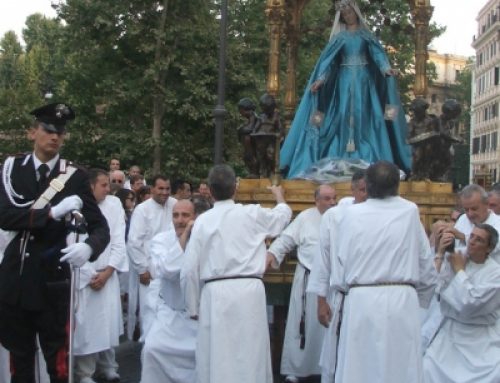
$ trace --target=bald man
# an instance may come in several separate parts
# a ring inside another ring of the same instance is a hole
[[[274,266],[281,262],[286,254],[297,248],[298,262],[296,268],[291,294],[281,364],[281,374],[286,375],[286,382],[298,382],[298,377],[304,377],[320,374],[319,359],[325,330],[316,319],[317,305],[317,300],[314,295],[306,292],[310,271],[314,263],[314,258],[319,255],[319,231],[322,215],[330,208],[336,204],[336,190],[327,185],[322,185],[316,189],[314,196],[315,200],[315,206],[300,213],[297,217],[272,244],[268,252],[268,256],[273,257]]]

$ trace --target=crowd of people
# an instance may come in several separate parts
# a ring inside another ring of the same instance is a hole
[[[338,200],[333,185],[320,185],[314,193],[314,207],[304,210],[294,219],[280,186],[269,187],[277,203],[273,209],[254,204],[242,205],[234,201],[238,181],[232,168],[226,165],[213,166],[206,180],[194,191],[189,182],[156,175],[146,182],[137,165],[124,174],[116,157],[110,161],[110,169],[83,169],[58,155],[65,138],[65,125],[75,114],[67,104],[51,104],[33,111],[35,119],[28,136],[34,141],[34,152],[8,158],[3,162],[0,193],[1,262],[0,273],[0,380],[13,383],[68,382],[68,360],[76,383],[120,380],[114,350],[123,336],[142,343],[142,383],[273,382],[267,308],[263,277],[267,269],[278,268],[288,254],[296,249],[297,264],[291,292],[280,371],[288,383],[319,375],[323,383],[393,383],[500,382],[500,243],[500,185],[494,185],[489,192],[474,184],[462,188],[448,220],[436,221],[428,234],[422,225],[417,205],[399,196],[399,169],[391,162],[379,161],[352,175],[351,196]],[[147,188],[143,201],[138,197]]]

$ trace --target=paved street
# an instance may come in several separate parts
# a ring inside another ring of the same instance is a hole
[[[119,364],[119,371],[121,378],[121,383],[140,383],[140,358],[141,344],[138,342],[124,341],[116,350],[116,357]],[[301,380],[301,383],[319,383],[320,379],[318,378],[313,379]],[[278,383],[284,380],[280,377],[275,377],[275,382]]]
[[[139,383],[140,379],[141,370],[140,359],[140,353],[142,346],[140,342],[124,341],[116,350],[116,358],[119,365],[119,373],[121,377],[120,383]]]

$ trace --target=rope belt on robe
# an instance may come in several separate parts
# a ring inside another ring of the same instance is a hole
[[[349,285],[349,290],[353,288],[366,287],[372,287],[393,286],[408,286],[414,288],[415,288],[415,284],[408,282],[377,282],[379,283],[359,284],[355,284]],[[349,291],[347,291],[344,295],[348,295]]]
[[[302,305],[301,316],[299,324],[300,345],[300,349],[305,349],[305,343],[306,339],[305,330],[306,307],[307,297],[306,290],[310,273],[310,269],[305,266],[300,262],[297,263],[305,269],[302,290]]]
[[[205,281],[205,285],[209,283],[226,280],[237,279],[257,279],[263,281],[263,279],[261,276],[255,275],[236,275],[234,276],[225,276],[212,278]]]

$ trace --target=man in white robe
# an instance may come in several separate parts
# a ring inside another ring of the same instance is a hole
[[[128,272],[128,262],[125,244],[125,214],[120,201],[117,197],[108,195],[110,188],[110,182],[108,172],[98,169],[93,169],[88,172],[92,191],[100,209],[106,220],[110,229],[110,241],[107,247],[95,262],[86,262],[80,269],[77,302],[77,309],[75,317],[74,349],[75,359],[75,382],[80,383],[94,383],[92,377],[95,373],[109,381],[118,381],[117,365],[113,348],[119,345],[119,337],[123,332],[123,324],[119,281],[117,272]]]
[[[268,251],[277,261],[276,267],[282,262],[286,254],[297,248],[297,263],[291,293],[285,333],[281,363],[281,374],[286,376],[285,382],[298,382],[297,377],[306,377],[320,374],[319,360],[324,333],[324,329],[317,320],[317,298],[312,294],[306,292],[310,274],[315,259],[319,254],[319,229],[322,215],[330,208],[336,204],[336,190],[327,185],[322,185],[314,192],[315,207],[303,210],[272,244]]]
[[[423,383],[420,337],[419,304],[426,307],[432,296],[436,281],[436,273],[433,263],[433,258],[424,229],[420,221],[418,207],[413,203],[398,197],[399,171],[392,163],[380,161],[367,168],[366,181],[369,198],[366,202],[346,207],[339,221],[335,221],[331,229],[330,253],[330,287],[337,292],[335,296],[340,298],[331,316],[329,325],[338,327],[336,316],[340,316],[340,323],[337,354],[330,363],[335,365],[334,374],[335,382],[350,383]],[[326,296],[322,295],[322,302],[327,305]]]
[[[330,283],[331,261],[330,259],[334,233],[332,229],[337,221],[337,224],[343,216],[347,207],[364,202],[367,198],[365,177],[366,175],[366,170],[360,170],[354,173],[351,182],[351,187],[352,197],[344,197],[337,206],[327,210],[323,215],[321,219],[319,235],[319,252],[315,259],[307,289],[307,292],[317,296],[318,318],[318,322],[328,330],[323,339],[321,352],[319,362],[321,369],[322,383],[332,383],[335,370],[335,365],[331,363],[331,360],[336,359],[336,341],[337,337],[336,332],[337,328],[336,324],[329,325],[332,321],[332,313],[330,308],[337,305],[336,300],[338,301],[343,295],[330,288]],[[337,323],[338,314],[333,322]]]
[[[172,220],[172,208],[177,200],[170,196],[170,182],[168,178],[159,175],[152,178],[151,198],[136,206],[131,218],[127,246],[128,253],[131,266],[130,275],[128,318],[126,327],[130,339],[136,324],[135,314],[137,305],[137,290],[139,294],[139,311],[141,334],[141,341],[143,341],[154,319],[160,287],[160,283],[152,278],[151,259],[149,252],[151,239],[157,234],[167,230]]]
[[[456,247],[462,246],[466,246],[469,237],[475,225],[481,223],[485,223],[490,225],[500,232],[500,217],[488,208],[488,194],[480,185],[472,184],[463,188],[460,194],[460,202],[465,212],[460,217],[453,228],[444,228],[443,233],[450,232],[456,237]],[[497,244],[495,248],[490,255],[491,258],[500,263],[500,244]]]
[[[184,250],[190,235],[192,226],[196,217],[211,207],[207,201],[197,198],[194,203],[189,200],[180,200],[173,206],[173,226],[166,231],[156,235],[151,242],[151,254],[154,273],[153,277],[161,280],[160,301],[156,317],[150,330],[147,335],[142,353],[142,372],[141,383],[195,383],[196,379],[195,370],[195,354],[198,323],[187,315],[180,285],[180,271],[184,262]]]
[[[444,260],[442,271],[444,284],[439,294],[441,311],[443,318],[439,331],[428,348],[424,357],[425,383],[464,383],[468,382],[495,383],[500,382],[500,301],[500,266],[488,256],[498,242],[498,232],[489,224],[478,224],[472,231],[468,238],[466,258],[459,252],[450,253]]]
[[[193,317],[199,317],[199,325],[196,354],[197,383],[237,382],[242,383],[272,383],[273,379],[271,363],[269,333],[267,320],[265,291],[262,276],[272,257],[266,258],[266,238],[278,236],[288,223],[292,213],[285,201],[280,186],[269,187],[278,204],[272,210],[258,205],[246,205],[236,204],[233,199],[236,186],[236,178],[233,170],[226,165],[216,165],[209,173],[208,182],[212,195],[215,200],[214,207],[199,217],[195,222],[186,251],[185,261],[181,274],[181,281],[185,291],[187,312]]]
[[[469,237],[474,227],[478,224],[485,223],[490,225],[500,232],[500,217],[490,210],[488,204],[488,194],[480,185],[472,184],[463,188],[459,195],[460,201],[465,213],[460,216],[454,226],[444,223],[440,224],[435,228],[436,236],[445,238],[452,236],[455,238],[455,249],[461,249],[467,246]],[[429,308],[423,315],[422,332],[422,343],[425,350],[429,343],[434,337],[442,320],[442,316],[440,312],[440,306],[435,296]],[[496,247],[488,257],[500,263],[500,244],[497,243]]]

